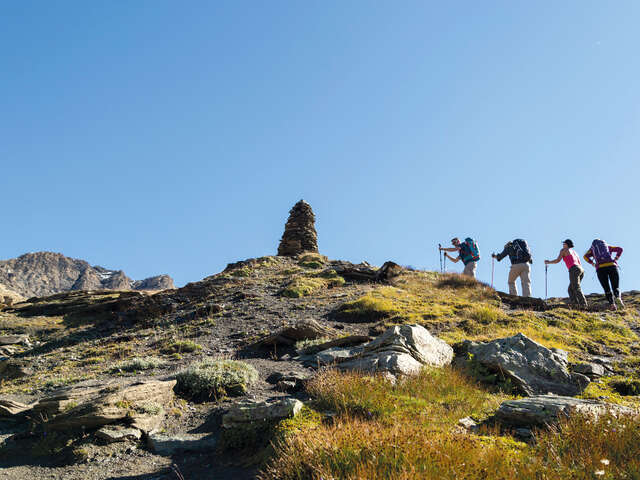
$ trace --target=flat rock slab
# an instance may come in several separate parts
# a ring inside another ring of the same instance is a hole
[[[164,408],[174,397],[173,389],[177,380],[165,381],[153,380],[120,385],[116,384],[107,386],[97,391],[92,391],[87,397],[80,397],[71,390],[66,394],[76,400],[77,406],[67,403],[67,410],[59,414],[47,423],[48,428],[55,429],[80,428],[93,428],[125,420],[134,427],[149,433],[156,429],[164,418]],[[58,396],[52,403],[61,402]],[[87,389],[80,389],[86,393]]]
[[[298,360],[302,362],[304,366],[313,367],[318,367],[331,365],[352,359],[363,352],[363,346],[356,346],[354,347],[334,347],[319,352],[315,354],[305,355],[298,357]]]
[[[267,336],[253,344],[254,347],[271,346],[277,345],[292,346],[298,341],[307,340],[312,340],[325,337],[331,338],[337,336],[337,332],[334,328],[327,327],[312,319],[297,322],[295,325],[283,329],[273,334]]]
[[[29,404],[25,404],[8,399],[0,399],[0,416],[14,416],[26,412],[30,410],[34,407],[35,403]]]
[[[305,355],[309,355],[332,348],[339,347],[343,347],[359,345],[371,341],[372,337],[364,335],[350,335],[338,338],[316,345],[305,348],[302,353]]]
[[[147,445],[151,451],[159,455],[166,456],[171,456],[177,453],[187,451],[194,452],[213,451],[217,444],[217,436],[210,433],[196,434],[165,435],[157,433],[152,433],[147,438]]]
[[[565,351],[557,349],[548,349],[521,333],[512,336],[483,343],[464,341],[460,346],[456,363],[463,364],[468,361],[477,363],[484,367],[491,372],[497,373],[512,381],[517,390],[524,395],[538,395],[550,393],[571,396],[576,395],[583,391],[591,380],[583,374],[569,372],[567,355]]]
[[[95,433],[95,436],[109,443],[132,441],[139,441],[142,435],[142,431],[136,428],[130,428],[119,426],[104,426]]]
[[[289,397],[274,401],[270,401],[256,402],[247,400],[239,402],[230,408],[222,417],[222,426],[225,428],[233,428],[237,426],[250,424],[256,422],[275,421],[296,416],[303,407],[303,403],[296,399]]]
[[[5,335],[0,337],[0,346],[11,345],[21,345],[30,346],[29,335]]]
[[[605,375],[606,371],[604,366],[598,363],[577,363],[571,365],[573,372],[579,373],[585,375],[591,379],[595,379]]]
[[[565,396],[545,395],[538,395],[531,397],[503,402],[495,413],[494,419],[501,424],[512,427],[544,427],[555,424],[561,418],[567,418],[574,414],[581,414],[596,418],[603,414],[609,413],[615,415],[638,414],[636,410],[618,405],[592,400],[579,399]]]

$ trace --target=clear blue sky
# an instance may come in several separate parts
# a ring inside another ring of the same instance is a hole
[[[528,240],[534,252],[534,294],[544,295],[544,259],[556,256],[564,238],[571,237],[582,254],[595,236],[624,247],[622,289],[640,288],[639,170],[640,132],[640,3],[636,1],[490,2],[257,1],[171,2],[157,0],[125,2],[1,2],[0,11],[0,146],[3,223],[0,258],[10,258],[29,251],[51,250],[111,268],[121,268],[134,278],[169,272],[180,286],[221,270],[230,261],[275,253],[290,206],[303,197],[316,211],[320,250],[330,257],[380,264],[388,259],[418,267],[438,268],[437,244],[455,235],[476,237],[485,256],[478,270],[479,279],[491,280],[490,253],[517,236]],[[569,277],[563,264],[550,267],[550,294],[565,295]],[[496,265],[496,285],[506,289],[507,260]],[[585,291],[600,291],[591,267],[586,267]]]

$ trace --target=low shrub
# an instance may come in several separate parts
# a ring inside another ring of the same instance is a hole
[[[121,362],[117,364],[113,367],[112,371],[118,371],[131,372],[147,370],[154,369],[164,365],[164,361],[158,358],[154,357],[134,357],[133,359]]]
[[[177,390],[184,395],[194,400],[201,401],[212,399],[218,399],[226,395],[240,395],[245,394],[249,386],[258,380],[258,372],[250,365],[243,362],[231,360],[218,360],[206,359],[192,365],[177,375]]]

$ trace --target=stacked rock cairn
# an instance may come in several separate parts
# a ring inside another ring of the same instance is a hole
[[[310,205],[303,200],[299,200],[290,211],[283,235],[278,248],[278,256],[295,256],[304,252],[318,252],[317,235],[315,228],[315,216]]]

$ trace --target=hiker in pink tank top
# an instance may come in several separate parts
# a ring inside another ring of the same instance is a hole
[[[569,297],[571,303],[579,305],[583,307],[587,307],[587,301],[581,289],[580,283],[584,277],[584,270],[581,265],[580,259],[576,252],[573,249],[574,245],[571,239],[567,239],[563,241],[563,246],[559,253],[558,257],[554,260],[545,260],[545,264],[556,264],[563,260],[567,267],[569,272],[570,282],[568,289]]]

